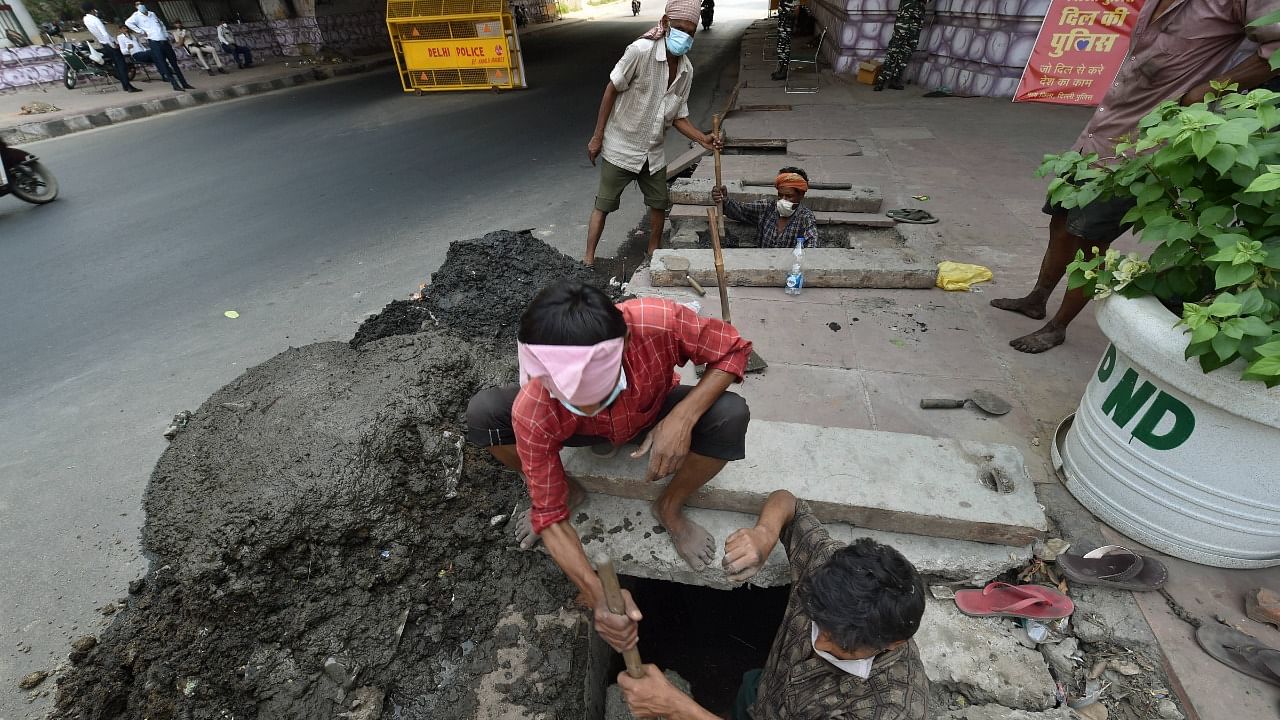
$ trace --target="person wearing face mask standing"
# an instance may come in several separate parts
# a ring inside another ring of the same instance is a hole
[[[584,263],[592,266],[608,214],[619,208],[622,191],[632,182],[638,183],[649,211],[650,237],[647,252],[651,256],[661,242],[667,212],[671,207],[666,177],[664,146],[666,128],[672,127],[710,151],[718,146],[719,138],[699,130],[689,119],[688,100],[694,71],[687,55],[692,46],[700,15],[700,0],[670,0],[658,25],[629,45],[610,74],[598,112],[595,130],[588,144],[587,153],[593,167],[602,155],[601,177],[589,226]]]
[[[739,530],[727,537],[722,565],[732,582],[745,582],[758,572],[780,540],[787,555],[792,582],[786,609],[763,669],[745,673],[730,720],[830,720],[837,718],[873,720],[922,720],[928,716],[929,682],[913,637],[919,629],[925,606],[924,583],[914,566],[893,548],[864,537],[849,545],[834,540],[805,503],[784,489],[770,494],[754,527]],[[713,720],[718,718],[670,684],[658,667],[646,664],[644,677],[632,678],[624,671],[617,680],[634,716],[672,720]]]
[[[733,326],[718,319],[702,317],[688,307],[660,298],[639,298],[616,305],[595,286],[565,282],[542,289],[521,317],[517,345],[520,383],[480,391],[467,408],[467,439],[474,445],[487,448],[498,461],[523,475],[532,505],[513,520],[523,549],[540,540],[595,613],[596,630],[619,652],[635,647],[641,614],[625,592],[626,615],[609,612],[602,587],[569,520],[571,509],[584,498],[582,489],[566,475],[560,454],[563,447],[591,447],[607,455],[628,442],[639,446],[629,457],[638,460],[648,455],[646,478],[649,482],[672,476],[651,508],[682,558],[697,572],[708,566],[716,553],[714,537],[684,513],[683,506],[692,493],[716,476],[728,462],[744,459],[750,411],[742,397],[727,390],[731,384],[742,381],[752,346]],[[696,386],[681,385],[676,369],[691,361],[707,367]]]
[[[113,63],[116,76],[125,92],[141,92],[141,90],[132,85],[128,76],[128,70],[124,55],[119,52],[114,40],[99,17],[99,13],[92,2],[84,2],[81,7],[86,13],[83,19],[84,26],[101,46],[100,51],[104,58]]]
[[[723,202],[724,216],[729,219],[755,226],[758,232],[755,246],[763,248],[794,248],[802,238],[805,248],[818,247],[816,218],[810,209],[802,205],[805,193],[809,190],[807,175],[803,169],[796,167],[783,167],[775,179],[777,198],[747,202],[741,202],[730,199],[724,186],[715,187],[712,192],[712,201],[718,203]]]
[[[163,22],[154,12],[148,10],[144,2],[135,3],[136,12],[126,20],[125,25],[130,29],[147,38],[152,58],[162,78],[171,83],[174,89],[179,91],[196,89],[188,83],[179,66],[178,61],[170,40],[170,35]]]

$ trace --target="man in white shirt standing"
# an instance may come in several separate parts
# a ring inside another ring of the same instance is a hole
[[[719,138],[704,133],[689,121],[687,101],[691,90],[693,67],[686,55],[692,46],[700,15],[700,0],[668,0],[664,15],[657,26],[628,46],[622,58],[612,70],[599,109],[595,131],[587,147],[592,165],[603,154],[600,183],[590,221],[584,263],[592,265],[608,214],[618,209],[621,193],[633,180],[639,185],[648,208],[651,231],[647,252],[651,255],[660,244],[667,212],[671,207],[666,180],[664,146],[666,128],[672,127],[709,150],[719,144]]]
[[[138,64],[154,64],[154,60],[144,43],[125,26],[116,38],[117,45],[122,53]]]
[[[185,49],[210,76],[214,75],[214,71],[210,66],[204,55],[208,54],[216,64],[218,73],[227,74],[222,61],[212,44],[198,40],[186,29],[181,21],[175,21],[175,28],[173,32],[174,43]]]
[[[169,39],[169,34],[164,24],[154,12],[149,11],[144,3],[140,1],[135,3],[136,12],[126,20],[125,25],[130,29],[147,38],[154,63],[162,78],[171,83],[174,89],[180,91],[194,89],[186,80],[178,64],[177,58]]]
[[[121,83],[123,90],[129,92],[141,92],[141,89],[134,87],[130,82],[128,76],[128,70],[124,57],[116,48],[113,40],[105,25],[99,17],[97,10],[92,2],[84,2],[81,7],[86,13],[83,19],[84,26],[101,46],[100,51],[107,61],[113,63],[116,77]]]
[[[251,50],[246,46],[238,44],[227,20],[224,20],[217,28],[217,38],[224,52],[232,56],[240,68],[254,67]]]

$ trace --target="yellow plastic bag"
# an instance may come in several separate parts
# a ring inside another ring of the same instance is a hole
[[[991,280],[994,276],[988,268],[978,265],[948,261],[942,261],[938,265],[937,287],[949,291],[968,291],[972,284]]]

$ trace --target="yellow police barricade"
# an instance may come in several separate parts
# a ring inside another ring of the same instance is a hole
[[[527,83],[513,16],[505,0],[388,0],[386,22],[404,91],[420,94],[426,91],[526,88]]]

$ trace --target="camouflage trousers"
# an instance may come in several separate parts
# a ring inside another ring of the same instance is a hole
[[[885,60],[877,82],[877,88],[901,83],[901,77],[918,45],[922,28],[925,0],[901,0],[899,5],[892,37],[886,52]]]
[[[777,60],[780,68],[786,67],[789,63],[791,52],[791,42],[796,23],[795,0],[780,0],[778,11],[777,42]]]

